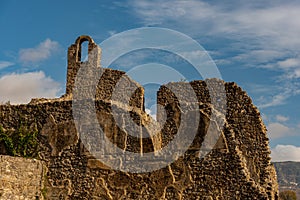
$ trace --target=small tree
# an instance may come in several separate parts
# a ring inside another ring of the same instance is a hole
[[[281,200],[297,200],[296,193],[294,191],[288,190],[286,191],[279,192],[281,193],[279,195],[280,199]]]

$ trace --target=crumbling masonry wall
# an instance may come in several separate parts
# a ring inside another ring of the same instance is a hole
[[[15,128],[22,121],[31,126],[37,127],[39,134],[39,157],[47,168],[46,177],[43,181],[45,190],[44,196],[39,198],[52,199],[188,199],[250,199],[274,200],[278,199],[278,192],[275,169],[270,162],[270,152],[266,130],[258,110],[244,91],[234,83],[226,83],[222,81],[213,79],[204,81],[194,81],[190,83],[198,98],[201,117],[198,125],[198,132],[192,144],[183,156],[167,167],[148,173],[126,173],[111,169],[93,157],[84,146],[74,125],[72,113],[72,78],[67,84],[67,95],[61,98],[52,100],[34,100],[30,104],[13,106],[7,105],[0,106],[0,125],[6,130]],[[97,92],[95,105],[99,123],[109,140],[123,150],[134,152],[149,152],[163,147],[172,140],[179,126],[187,126],[177,122],[181,114],[178,102],[171,91],[165,85],[158,90],[157,101],[165,111],[159,111],[158,115],[166,114],[166,121],[160,133],[160,139],[133,137],[118,127],[112,112],[113,105],[129,113],[135,124],[143,125],[152,120],[143,110],[143,88],[119,71],[106,69],[100,80]],[[227,108],[225,124],[220,137],[213,150],[204,157],[199,158],[198,154],[207,131],[213,108],[207,86],[208,81],[215,87],[224,86],[227,99]],[[111,101],[113,89],[121,77],[125,77],[128,87],[138,88],[130,100],[130,104],[138,109],[128,110],[116,102]],[[169,83],[176,85],[176,90],[182,90],[187,83]],[[68,70],[68,76],[76,74],[70,63]],[[144,133],[150,135],[147,129],[143,129]]]
[[[0,199],[35,199],[42,196],[43,188],[43,182],[45,170],[43,163],[41,161],[33,159],[28,159],[17,157],[12,157],[8,156],[0,155]]]

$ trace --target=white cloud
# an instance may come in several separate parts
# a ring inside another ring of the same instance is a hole
[[[232,58],[232,61],[247,62],[251,61],[250,64],[256,66],[261,64],[262,63],[268,63],[271,61],[273,61],[279,58],[281,58],[285,56],[285,53],[281,51],[280,51],[264,49],[262,50],[251,50],[245,53],[242,53]]]
[[[0,70],[8,67],[14,65],[14,63],[7,61],[0,61]]]
[[[276,115],[275,117],[277,121],[281,122],[285,122],[289,120],[289,117],[281,115]]]
[[[210,17],[214,11],[208,4],[201,1],[173,1],[169,0],[165,1],[157,1],[136,0],[129,3],[134,6],[136,13],[142,18],[143,18],[145,23],[150,24],[160,24],[168,20],[180,20],[184,21],[186,19],[201,19],[206,17]]]
[[[232,39],[234,42],[227,46],[231,48],[245,51],[233,59],[235,59],[256,64],[268,62],[286,58],[291,60],[278,64],[284,66],[296,63],[290,56],[291,52],[296,52],[300,53],[299,48],[300,42],[299,38],[300,32],[300,20],[299,16],[300,10],[300,3],[296,1],[274,1],[270,2],[262,1],[263,2],[255,1],[237,1],[230,7],[223,2],[215,3],[208,3],[204,1],[194,0],[187,1],[173,0],[168,0],[164,1],[156,0],[151,1],[145,0],[132,0],[130,2],[136,15],[142,19],[146,24],[158,24],[181,31],[193,36],[200,37],[206,36]]]
[[[46,39],[46,40],[42,42],[37,46],[33,48],[21,49],[19,52],[19,60],[24,64],[32,63],[36,63],[47,59],[56,51],[57,51],[59,47],[59,43],[50,39]]]
[[[268,85],[250,84],[250,88],[252,93],[259,95],[259,98],[257,98],[258,106],[260,109],[277,106],[283,105],[288,103],[290,98],[292,97],[300,94],[300,90],[299,88],[300,84],[298,79],[288,79],[286,78],[287,74],[278,77],[275,77],[278,79],[272,85]],[[300,69],[299,71],[299,76],[300,74]]]
[[[229,59],[227,54],[223,59],[216,60],[219,65],[233,65],[238,63],[238,65],[255,67],[264,68],[281,73],[276,79],[276,85],[285,85],[275,95],[273,91],[263,94],[265,102],[260,102],[260,108],[264,108],[286,104],[288,98],[298,94],[296,85],[288,84],[291,80],[296,80],[300,78],[300,55],[300,42],[299,38],[300,32],[300,2],[291,0],[285,1],[281,0],[273,1],[236,1],[230,6],[224,2],[217,2],[209,3],[208,1],[194,0],[187,1],[175,0],[167,0],[163,1],[157,0],[131,0],[130,4],[137,17],[138,17],[147,25],[154,24],[181,31],[195,38],[211,38],[217,42],[217,39],[226,39],[227,45],[218,51],[225,53],[234,51],[238,53]]]
[[[297,68],[287,73],[284,77],[286,77],[288,79],[296,79],[300,78],[300,68]]]
[[[300,162],[300,147],[298,147],[291,145],[277,145],[275,148],[271,149],[271,153],[272,161],[275,162],[293,161],[295,161]]]
[[[298,67],[300,66],[300,59],[298,58],[288,58],[288,59],[281,61],[278,62],[278,64],[281,68],[285,68]]]
[[[272,123],[268,124],[267,128],[268,132],[268,135],[270,139],[273,139],[285,137],[292,134],[290,133],[292,132],[290,128],[280,123],[276,122],[274,123]]]
[[[284,80],[288,80],[300,78],[300,57],[299,56],[295,57],[289,57],[285,59],[277,61],[272,63],[260,65],[259,67],[260,67],[273,70],[279,70],[283,72],[284,74],[284,75],[280,77]]]
[[[261,108],[265,108],[275,106],[281,105],[285,104],[286,99],[290,97],[291,95],[291,93],[287,91],[286,92],[277,94],[270,98],[267,99],[269,100],[262,100],[264,101],[268,101],[268,103],[263,103],[257,107]]]
[[[200,34],[214,35],[221,34],[226,37],[228,36],[239,39],[246,38],[256,39],[261,36],[264,44],[269,44],[265,47],[270,47],[271,43],[265,43],[272,41],[272,45],[278,46],[282,47],[288,45],[295,47],[300,43],[298,36],[300,32],[300,21],[299,17],[300,5],[290,1],[266,3],[265,1],[258,6],[252,1],[243,1],[243,3],[235,2],[235,5],[229,7],[223,3],[208,3],[204,1],[194,0],[187,1],[173,0],[168,0],[164,1],[156,0],[151,1],[145,0],[134,0],[129,2],[133,7],[136,14],[147,24],[161,24],[170,26],[188,28],[188,31],[196,31]],[[262,41],[254,40],[258,43]]]
[[[269,93],[276,90],[277,90],[281,89],[277,87],[279,86],[273,85],[266,85],[253,83],[249,83],[248,85],[249,87],[249,91],[250,89],[251,93],[260,94],[265,93]]]
[[[4,103],[5,102],[9,101],[13,104],[28,103],[32,98],[45,97],[49,98],[58,97],[60,90],[60,85],[49,77],[45,76],[44,72],[41,71],[37,72],[31,72],[27,73],[19,74],[14,73],[2,76],[0,79],[0,102]]]
[[[110,30],[109,32],[108,30],[108,34],[111,36],[115,35],[117,33],[118,32],[114,30]]]
[[[153,111],[147,108],[145,110],[146,113],[152,117],[152,118],[156,120],[156,113],[153,113]]]

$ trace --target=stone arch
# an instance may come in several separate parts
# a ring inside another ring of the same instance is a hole
[[[84,42],[88,42],[88,53],[92,50],[95,45],[94,41],[90,36],[86,35],[82,35],[78,37],[75,42],[76,46],[76,62],[81,62],[81,55],[82,49],[82,45]]]

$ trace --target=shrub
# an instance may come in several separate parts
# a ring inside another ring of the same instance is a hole
[[[18,128],[13,130],[8,130],[4,131],[2,127],[0,127],[0,143],[4,144],[5,149],[7,154],[11,156],[30,157],[35,157],[37,156],[38,148],[38,142],[37,138],[38,132],[36,128],[29,128],[29,126],[26,126],[22,124],[20,124]]]

